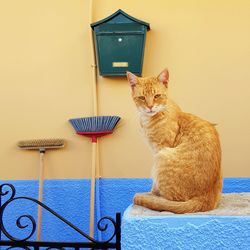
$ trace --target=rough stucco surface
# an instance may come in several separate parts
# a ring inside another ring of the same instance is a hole
[[[250,217],[214,217],[210,216],[204,217],[200,216],[194,217],[187,217],[182,221],[182,217],[174,217],[168,218],[160,217],[134,218],[132,219],[125,214],[123,219],[122,228],[122,249],[125,250],[162,250],[166,249],[177,250],[184,250],[201,249],[208,250],[213,249],[224,250],[246,250],[250,249]]]
[[[250,216],[229,216],[199,215],[185,215],[181,217],[174,215],[170,217],[163,216],[159,216],[134,217],[130,216],[131,206],[125,211],[122,222],[122,250],[134,250],[138,249],[145,250],[163,250],[168,249],[175,250],[198,250],[202,249],[207,250],[250,250]],[[223,193],[242,192],[250,192],[250,181],[246,178],[224,178]],[[246,205],[249,201],[248,194],[243,203]]]
[[[240,249],[245,250],[250,249],[250,193],[228,193],[223,195],[218,208],[212,211],[202,213],[178,215],[168,212],[158,212],[140,206],[132,205],[125,211],[122,224],[122,249],[127,250],[146,249],[157,249],[161,250],[168,249],[202,249],[206,250],[215,249]]]

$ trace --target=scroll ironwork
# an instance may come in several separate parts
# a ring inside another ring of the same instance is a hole
[[[115,249],[120,250],[121,229],[121,222],[120,213],[116,213],[116,219],[107,216],[100,219],[97,224],[97,230],[104,232],[111,226],[113,230],[109,238],[104,241],[99,241],[91,237],[65,218],[43,203],[31,197],[21,196],[16,196],[16,190],[13,184],[5,183],[0,186],[0,231],[1,235],[4,235],[7,240],[0,239],[0,246],[7,246],[6,250],[7,249],[13,249],[18,248],[30,250],[33,249],[38,249],[41,247],[48,250],[51,249],[59,249],[72,248],[77,249],[81,248],[100,249]],[[16,219],[16,225],[20,230],[25,229],[29,229],[27,235],[18,238],[12,235],[9,231],[5,225],[4,218],[4,213],[6,209],[9,205],[15,201],[19,201],[22,200],[27,200],[40,206],[65,224],[83,237],[83,242],[68,242],[34,241],[30,240],[34,234],[36,230],[36,220],[32,215],[28,214],[23,214]],[[2,198],[5,197],[5,201],[2,204]]]

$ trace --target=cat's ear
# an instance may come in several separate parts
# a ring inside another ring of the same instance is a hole
[[[136,86],[137,82],[137,76],[132,73],[128,71],[126,73],[128,81],[130,84],[130,85],[132,88]]]
[[[159,77],[157,77],[159,81],[163,83],[167,88],[168,86],[169,77],[169,73],[168,69],[164,69],[158,76]]]

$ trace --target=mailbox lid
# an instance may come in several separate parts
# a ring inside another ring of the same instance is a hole
[[[104,24],[100,26],[95,27],[94,29],[97,36],[100,35],[112,34],[117,33],[122,33],[129,34],[127,33],[136,34],[145,34],[146,32],[146,27],[142,25],[135,23],[121,23],[117,24]]]

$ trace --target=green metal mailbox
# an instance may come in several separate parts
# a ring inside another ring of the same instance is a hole
[[[94,30],[95,40],[95,46],[100,75],[105,76],[125,76],[126,71],[130,71],[139,76],[141,76],[143,61],[145,43],[146,33],[150,28],[149,24],[139,20],[127,14],[123,10],[118,10],[110,16],[97,22],[91,24],[92,29]]]

